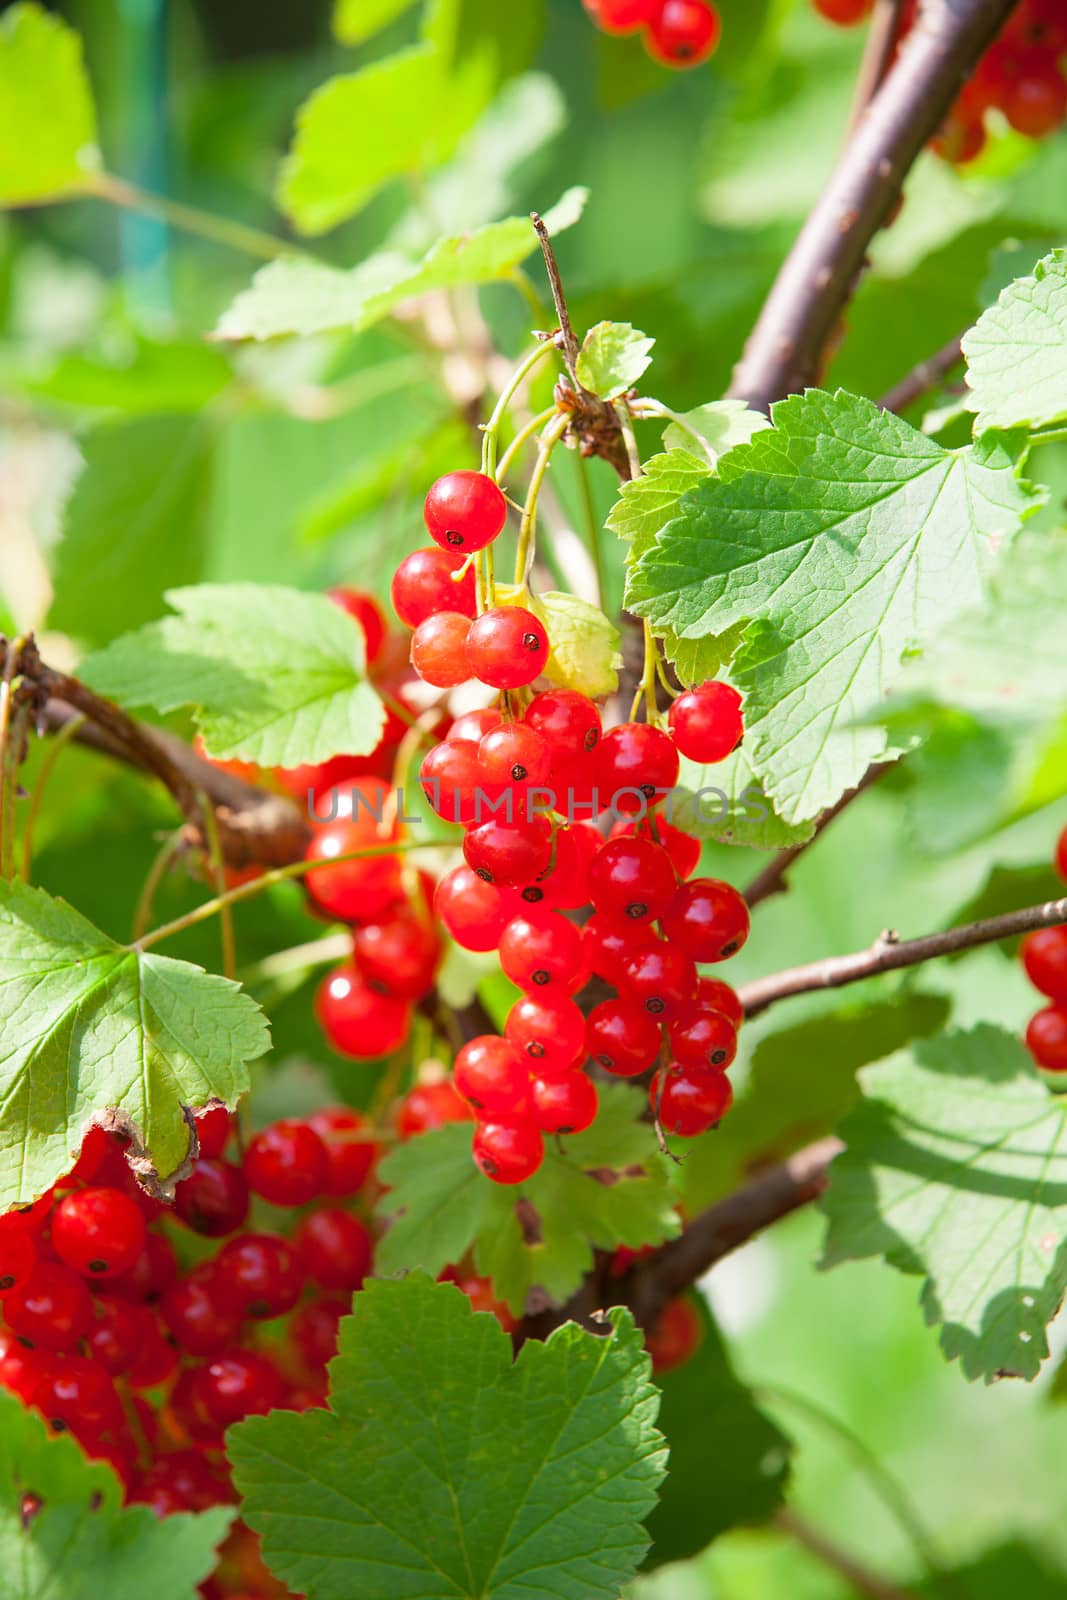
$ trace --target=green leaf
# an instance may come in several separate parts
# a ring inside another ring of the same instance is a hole
[[[154,1600],[188,1600],[217,1564],[216,1547],[223,1539],[234,1512],[220,1507],[200,1514],[175,1514],[160,1520],[148,1506],[136,1505],[123,1509],[120,1483],[109,1467],[89,1461],[69,1435],[50,1436],[43,1418],[0,1388],[0,1566],[3,1600],[97,1600],[106,1593],[110,1600],[143,1600],[148,1574]],[[26,1496],[41,1502],[27,1517]]]
[[[415,1273],[401,1282],[373,1281],[355,1297],[352,1316],[341,1323],[340,1353],[330,1366],[330,1409],[252,1418],[231,1429],[226,1440],[246,1519],[261,1536],[267,1562],[289,1587],[322,1600],[352,1600],[352,1596],[406,1596],[410,1600],[615,1600],[648,1547],[641,1521],[652,1510],[667,1458],[654,1422],[658,1403],[641,1337],[627,1313],[615,1313],[613,1330],[601,1339],[569,1323],[544,1342],[528,1340],[513,1363],[511,1342],[493,1316],[473,1312],[459,1289]]]
[[[311,235],[324,233],[361,209],[387,183],[402,174],[421,170],[442,88],[438,53],[422,44],[374,62],[356,72],[330,78],[309,97],[297,114],[295,139],[280,171],[277,201],[300,233]]]
[[[336,0],[332,22],[334,34],[341,43],[350,46],[361,43],[388,25],[410,8],[415,0]]]
[[[829,1222],[823,1266],[879,1255],[903,1272],[924,1275],[922,1302],[927,1321],[941,1326],[941,1345],[947,1359],[959,1359],[966,1378],[1035,1377],[1048,1350],[1045,1328],[1057,1312],[1067,1284],[1067,1246],[1062,1242],[1067,1210],[1067,1158],[1063,1146],[1067,1107],[1044,1086],[1018,1036],[987,1025],[920,1043],[860,1072],[864,1100],[841,1124],[847,1151],[832,1164],[830,1186],[822,1203]]]
[[[0,22],[0,205],[18,205],[56,199],[88,188],[100,165],[93,100],[85,70],[80,36],[65,23],[36,4],[22,3],[10,7]]]
[[[269,1049],[269,1031],[260,1009],[236,984],[184,962],[118,945],[64,902],[17,881],[0,883],[0,985],[3,991],[5,1034],[0,1080],[0,1212],[33,1200],[69,1169],[90,1123],[104,1118],[127,1128],[159,1179],[168,1180],[188,1155],[189,1131],[182,1107],[202,1105],[214,1096],[232,1107],[248,1086],[247,1064]]]
[[[682,758],[678,789],[665,803],[666,819],[699,839],[763,850],[783,849],[810,839],[814,826],[812,822],[788,823],[776,811],[742,746],[721,763],[701,765]]]
[[[418,263],[396,253],[375,255],[348,272],[305,259],[287,258],[269,264],[255,274],[251,287],[240,294],[222,315],[212,336],[219,340],[266,339],[292,334],[308,335],[345,327],[359,332],[377,323],[405,301],[433,291],[492,281],[506,275],[538,247],[528,218],[515,217],[488,224],[467,234],[441,239]],[[577,187],[568,191],[544,219],[553,235],[573,225],[581,215],[588,191]]]
[[[1035,504],[1032,492],[1019,483],[1006,443],[996,437],[950,452],[864,398],[809,390],[774,407],[774,426],[721,458],[717,472],[683,494],[674,515],[630,570],[626,604],[660,631],[670,628],[682,639],[720,638],[744,622],[748,629],[731,665],[731,676],[746,702],[746,751],[783,817],[792,824],[816,816],[859,780],[870,763],[891,753],[883,728],[857,725],[897,682],[905,653],[922,645],[984,596],[995,552]]]
[[[265,766],[292,766],[323,761],[338,753],[366,754],[375,748],[385,723],[384,707],[364,675],[364,637],[357,623],[326,597],[269,584],[206,585],[169,591],[166,598],[179,614],[127,634],[84,662],[81,675],[100,692],[128,706],[150,706],[162,714],[192,705],[208,751],[214,756],[250,760]]]
[[[663,443],[666,450],[677,449],[705,454],[710,466],[714,467],[719,457],[738,444],[748,443],[755,434],[771,426],[769,419],[762,413],[749,409],[742,400],[722,400],[709,403],[677,416],[664,430]]]
[[[1054,250],[1039,262],[1031,275],[1019,279],[1006,288],[962,340],[967,365],[966,378],[978,428],[1038,427],[1067,418],[1067,250]]]
[[[634,563],[653,547],[657,536],[675,516],[682,497],[710,477],[709,464],[685,449],[672,449],[668,453],[652,457],[645,462],[642,476],[621,486],[619,497],[608,516],[606,526],[633,545],[627,560]]]
[[[1067,533],[1026,533],[1007,554],[991,582],[983,604],[969,607],[932,640],[922,659],[909,663],[899,685],[903,693],[931,695],[943,704],[981,714],[1000,714],[1013,720],[1054,715],[1063,710],[1067,680],[1067,634],[1064,629],[1061,598],[1067,590]]]
[[[48,627],[71,634],[90,647],[103,644],[158,614],[166,589],[201,577],[211,485],[214,439],[211,431],[199,418],[156,416],[98,426],[83,440],[84,467],[67,505],[54,568],[55,599],[49,613]]]
[[[614,400],[634,387],[652,362],[650,353],[655,341],[627,323],[602,321],[591,328],[586,335],[577,359],[576,370],[579,382],[587,389],[607,401]]]
[[[701,1296],[691,1297],[701,1317],[702,1341],[694,1355],[683,1365],[656,1377],[661,1391],[659,1426],[669,1444],[669,1470],[658,1504],[647,1523],[652,1545],[647,1567],[690,1558],[730,1528],[767,1521],[781,1505],[788,1476],[791,1442],[755,1405],[750,1390],[735,1376],[723,1338]]]
[[[453,1124],[400,1145],[383,1162],[379,1173],[388,1190],[377,1208],[390,1222],[375,1259],[382,1274],[419,1266],[435,1274],[473,1250],[477,1271],[492,1278],[495,1291],[517,1314],[564,1302],[593,1264],[593,1250],[660,1242],[678,1233],[679,1224],[671,1202],[671,1172],[657,1149],[650,1125],[637,1120],[644,1102],[640,1093],[623,1085],[600,1085],[600,1114],[590,1131],[565,1139],[562,1154],[548,1142],[542,1168],[517,1191],[494,1185],[476,1170],[470,1154],[470,1126]]]

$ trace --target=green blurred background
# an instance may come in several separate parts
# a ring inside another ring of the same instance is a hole
[[[469,436],[440,383],[440,359],[395,322],[366,333],[223,351],[203,338],[257,264],[230,245],[91,199],[0,219],[0,622],[44,628],[47,648],[66,660],[159,612],[169,582],[248,579],[316,586],[348,578],[385,592],[392,567],[420,539],[418,504],[427,482],[468,447]],[[635,42],[600,38],[575,0],[516,0],[499,24],[510,52],[498,102],[443,167],[386,187],[357,216],[312,243],[323,259],[349,266],[387,245],[415,249],[498,216],[549,206],[569,184],[589,185],[587,213],[558,245],[575,321],[630,320],[657,338],[652,390],[677,409],[721,395],[768,283],[840,147],[861,38],[830,28],[792,0],[737,0],[724,4],[724,48],[709,69],[673,77],[650,65]],[[791,1502],[797,1513],[905,1588],[924,1579],[920,1552],[821,1408],[872,1451],[903,1489],[952,1575],[923,1594],[1067,1596],[1066,1414],[1049,1400],[1050,1382],[975,1389],[944,1363],[918,1308],[918,1284],[874,1263],[818,1274],[819,1218],[802,1215],[717,1270],[710,1293],[739,1370],[797,1446]],[[1050,845],[1066,815],[1067,727],[979,726],[935,709],[922,753],[857,806],[796,873],[792,892],[763,909],[738,976],[865,945],[882,925],[916,933],[945,923],[966,904],[991,912],[1051,892]],[[83,32],[109,169],[146,190],[288,237],[272,193],[297,108],[316,85],[410,39],[415,12],[353,50],[335,40],[327,0],[270,5],[232,0],[74,0],[57,9]],[[971,322],[991,293],[1067,234],[1067,139],[1036,147],[1002,129],[977,168],[963,177],[924,155],[850,313],[828,379],[874,397]],[[793,1147],[847,1104],[854,1067],[946,1017],[1024,1025],[1031,1001],[1012,959],[993,950],[901,983],[881,980],[834,1003],[811,996],[746,1029],[746,1069],[767,1075],[761,1107],[693,1156],[685,1179],[693,1205],[723,1191],[754,1154]],[[40,823],[37,876],[122,937],[167,816],[165,803],[89,756],[71,751]],[[857,1592],[781,1530],[728,1534],[699,1559],[667,1568],[636,1586],[640,1600],[827,1600]],[[268,995],[282,1067],[263,1096],[264,1116],[315,1092],[324,1072],[352,1100],[366,1097],[347,1066],[325,1060],[308,1018],[307,987],[280,983]],[[295,895],[283,893],[237,919],[244,963],[317,934]],[[72,537],[64,503],[84,458],[111,493],[96,542]],[[482,290],[478,307],[500,347],[514,354],[530,326],[530,310],[511,284]],[[173,953],[214,963],[216,932],[192,930]],[[753,863],[724,848],[712,853],[713,870],[743,882]],[[1062,447],[1050,446],[1036,476],[1067,486]],[[164,889],[159,911],[174,914],[199,891],[178,881]],[[147,516],[158,534],[152,562],[125,529]],[[565,513],[576,503],[577,478],[564,460],[556,486]],[[814,1049],[803,1025],[833,1009],[838,1017]],[[593,492],[606,512],[614,483],[596,463]],[[1062,491],[1042,517],[1062,523]]]

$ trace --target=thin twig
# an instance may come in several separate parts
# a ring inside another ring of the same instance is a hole
[[[577,377],[576,367],[580,348],[571,321],[557,261],[548,230],[541,216],[536,212],[531,212],[531,221],[539,239],[561,335],[561,349],[568,372],[577,389],[583,389]]]
[[[947,374],[962,361],[962,335],[957,335],[931,356],[919,364],[883,396],[878,403],[883,410],[901,414],[923,396],[936,387]]]
[[[85,724],[86,720],[81,714],[74,714],[66,725],[57,732],[41,762],[31,797],[23,831],[21,876],[29,883],[31,873],[34,835],[37,821],[47,784],[63,750]]]
[[[852,802],[888,770],[885,764],[872,765],[856,787],[848,791],[828,810],[820,817],[811,836],[803,841],[780,851],[752,881],[744,891],[744,897],[750,909],[767,899],[787,889],[786,874],[797,859],[809,850],[828,828]]]
[[[970,70],[1012,10],[1017,0],[927,0],[882,84],[872,100],[781,269],[736,369],[730,393],[759,409],[818,380],[824,354],[859,277],[870,241],[897,204],[907,172],[944,118]]]
[[[848,137],[850,138],[882,82],[890,65],[897,42],[903,9],[903,0],[875,0],[868,28],[865,46],[856,83],[848,124]]]
[[[217,896],[224,895],[227,888],[227,879],[225,863],[221,848],[218,826],[214,808],[209,798],[201,794],[201,809],[208,862]],[[219,913],[222,974],[233,982],[236,976],[236,947],[232,908],[229,904],[222,904]]]
[[[907,1600],[905,1592],[876,1573],[792,1509],[785,1506],[776,1515],[773,1522],[777,1528],[792,1539],[823,1565],[843,1578],[855,1592],[872,1600]]]
[[[164,842],[154,857],[141,890],[135,910],[132,931],[132,940],[135,944],[146,932],[150,924],[155,897],[164,877],[176,858],[181,846],[181,833],[173,833]]]
[[[869,949],[788,969],[742,986],[737,992],[749,1019],[782,999],[800,994],[841,987],[873,976],[911,966],[1067,922],[1067,897],[902,942],[892,930],[882,933]]]

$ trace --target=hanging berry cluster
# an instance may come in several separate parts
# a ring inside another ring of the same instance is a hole
[[[954,104],[933,146],[938,153],[958,165],[976,159],[987,141],[986,114],[998,110],[1015,130],[1033,139],[1043,138],[1067,122],[1067,7],[1062,0],[1021,0],[992,45],[987,49]],[[839,26],[852,26],[868,18],[874,0],[812,0],[816,11]],[[898,43],[913,26],[919,14],[920,0],[906,0],[901,13]]]
[[[586,10],[599,30],[611,35],[626,35],[640,32],[645,47],[652,58],[668,68],[685,68],[700,65],[712,55],[719,41],[721,25],[717,9],[707,0],[582,0]]]
[[[1026,1031],[1026,1043],[1037,1065],[1047,1072],[1067,1073],[1067,924],[1034,931],[1022,941],[1020,953],[1027,976],[1035,988],[1050,1002],[1032,1017]],[[1059,837],[1055,858],[1056,869],[1061,877],[1067,882],[1067,827]]]
[[[474,682],[496,693],[496,704],[461,714],[422,760],[419,782],[435,814],[464,828],[463,862],[441,876],[432,899],[435,916],[461,948],[498,952],[503,971],[521,991],[501,1035],[481,1034],[460,1048],[454,1064],[454,1087],[477,1115],[473,1157],[484,1174],[500,1183],[521,1183],[541,1165],[545,1135],[581,1132],[595,1121],[599,1099],[586,1060],[619,1077],[636,1077],[656,1069],[650,1092],[653,1108],[666,1131],[691,1137],[717,1124],[732,1100],[726,1070],[734,1058],[741,1009],[730,986],[697,973],[697,963],[718,963],[738,951],[748,935],[748,908],[731,885],[709,878],[689,879],[699,859],[700,844],[659,814],[678,779],[680,753],[702,762],[723,760],[742,739],[740,696],[728,685],[711,681],[676,696],[665,727],[631,720],[604,730],[598,704],[573,688],[530,689],[548,665],[552,644],[539,617],[524,605],[484,606],[465,588],[471,563],[497,539],[506,522],[507,504],[496,482],[483,472],[456,471],[435,482],[425,501],[425,522],[435,544],[404,559],[395,575],[391,593],[399,619],[413,629],[410,660],[426,683],[446,691]],[[346,1040],[328,1004],[329,987],[319,1011],[332,1041],[352,1054],[370,1054],[365,1037]],[[585,1014],[574,999],[594,975],[617,991]],[[593,823],[607,814],[615,819],[607,840]],[[567,913],[591,913],[584,926]]]

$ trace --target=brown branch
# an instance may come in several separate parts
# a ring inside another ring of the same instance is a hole
[[[971,68],[1012,11],[1018,0],[928,0],[887,76],[868,107],[780,271],[735,372],[730,393],[765,411],[776,400],[818,380],[824,354],[862,268],[870,241],[889,216],[900,195],[904,179],[925,144],[939,127]]]
[[[820,1563],[843,1578],[854,1592],[871,1600],[908,1600],[905,1592],[884,1578],[790,1508],[786,1507],[777,1512],[774,1518],[774,1526],[790,1537]]]
[[[559,324],[561,348],[568,371],[576,387],[581,389],[576,370],[579,346],[570,317],[557,260],[548,230],[541,216],[536,212],[531,212],[531,221],[536,232],[540,243],[555,309]]]
[[[825,1189],[829,1164],[843,1147],[838,1139],[829,1136],[800,1149],[784,1161],[761,1172],[737,1190],[704,1210],[689,1222],[679,1236],[633,1266],[622,1286],[621,1301],[631,1306],[640,1325],[652,1327],[668,1302],[704,1275],[716,1263],[769,1226],[814,1200]]]
[[[784,998],[810,992],[841,987],[873,976],[911,966],[1067,922],[1067,897],[903,942],[893,931],[884,931],[869,949],[788,969],[740,987],[739,995],[749,1019]]]
[[[938,385],[947,374],[962,361],[962,335],[957,335],[931,356],[919,364],[883,396],[878,403],[883,410],[898,413],[905,411],[920,398]]]
[[[885,764],[872,765],[856,787],[848,791],[818,819],[812,834],[808,839],[780,851],[750,883],[744,891],[744,897],[750,909],[788,888],[785,877],[792,864],[810,848],[841,813],[860,795],[882,776],[887,769]]]
[[[868,26],[865,46],[855,87],[848,125],[848,139],[852,135],[889,70],[897,43],[903,11],[903,0],[874,0],[874,5]]]

